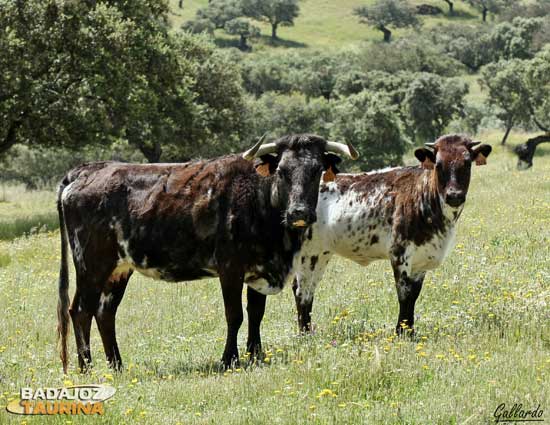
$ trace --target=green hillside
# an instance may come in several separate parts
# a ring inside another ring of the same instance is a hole
[[[255,50],[277,47],[336,48],[353,45],[366,41],[381,41],[381,33],[371,27],[360,23],[357,17],[353,15],[353,10],[357,7],[374,2],[370,0],[341,0],[337,1],[325,0],[302,0],[300,4],[301,12],[293,27],[280,27],[279,34],[281,41],[274,46],[270,41],[270,29],[268,25],[262,23],[258,24],[262,31],[262,38],[253,42]],[[442,15],[422,17],[423,27],[429,28],[440,23],[453,22],[482,24],[478,12],[464,3],[457,1],[455,5],[455,15],[451,17],[447,15],[447,6],[444,1],[432,0],[413,0],[411,4],[428,4],[440,7],[446,13]],[[174,28],[179,28],[183,22],[194,18],[197,10],[207,5],[209,0],[184,0],[184,9],[179,9],[177,0],[169,0],[172,8],[171,20]],[[395,39],[408,34],[411,30],[404,30],[398,29],[392,32]],[[219,29],[215,36],[223,39],[232,39]]]

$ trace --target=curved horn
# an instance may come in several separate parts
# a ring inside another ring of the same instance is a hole
[[[344,155],[352,159],[352,160],[356,160],[359,156],[359,154],[352,144],[347,141],[345,145],[337,142],[327,141],[326,150],[335,153],[339,153]]]
[[[242,154],[243,158],[250,161],[254,159],[257,155],[257,153],[264,141],[267,133],[264,133],[260,138],[256,144],[251,148]]]
[[[472,141],[467,144],[468,149],[469,148],[472,148],[482,143],[479,141]]]
[[[277,144],[275,143],[268,143],[262,146],[261,146],[256,155],[256,157],[260,157],[260,156],[268,154],[277,153]]]
[[[425,143],[425,146],[433,149],[435,148],[435,143]]]

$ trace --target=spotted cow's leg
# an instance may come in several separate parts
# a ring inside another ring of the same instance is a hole
[[[311,333],[311,316],[313,300],[313,294],[308,298],[302,297],[299,291],[299,285],[296,277],[293,281],[293,285],[292,287],[295,299],[298,317],[298,321],[299,331],[303,333]]]
[[[293,290],[297,309],[299,330],[304,333],[312,333],[313,329],[311,318],[314,295],[317,285],[321,281],[328,263],[332,255],[330,252],[325,252],[319,255],[315,255],[308,257],[302,257],[301,264],[301,268],[297,273],[293,281]]]
[[[93,315],[96,309],[99,298],[99,294],[93,289],[88,289],[83,283],[82,278],[77,277],[77,289],[74,296],[73,301],[69,310],[72,320],[77,348],[79,369],[83,373],[87,371],[91,365],[92,361],[90,347],[90,332]]]
[[[102,340],[106,357],[110,367],[118,371],[122,369],[122,362],[116,338],[116,315],[117,309],[123,297],[127,284],[132,272],[131,271],[127,274],[122,276],[118,276],[115,281],[109,281],[104,287],[99,299],[99,304],[95,314],[96,321]]]
[[[414,334],[414,313],[415,303],[420,293],[425,275],[425,272],[415,273],[411,272],[410,259],[407,255],[403,254],[392,259],[392,266],[394,273],[399,304],[399,315],[396,330],[398,336],[405,333]]]
[[[243,320],[242,299],[242,294],[244,275],[242,272],[237,272],[233,270],[228,270],[224,271],[220,271],[220,279],[224,301],[225,313],[227,325],[227,338],[222,360],[223,365],[228,368],[239,363],[237,340],[238,332]]]
[[[260,326],[265,312],[266,300],[266,296],[258,292],[251,287],[247,287],[247,309],[249,325],[249,329],[247,345],[247,351],[251,354],[251,358],[258,357],[261,353],[261,345]]]

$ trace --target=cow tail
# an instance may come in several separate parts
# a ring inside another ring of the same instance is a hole
[[[62,201],[62,194],[68,183],[67,177],[65,178],[59,188],[57,198],[57,206],[59,217],[61,241],[61,258],[59,278],[58,288],[59,294],[57,309],[58,322],[57,329],[59,351],[64,373],[67,374],[68,360],[67,339],[69,332],[69,324],[70,320],[69,313],[69,280],[67,252],[67,234],[64,217]]]

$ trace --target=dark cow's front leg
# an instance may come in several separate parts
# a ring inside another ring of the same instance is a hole
[[[392,264],[399,303],[399,315],[396,329],[397,335],[407,334],[414,335],[414,310],[416,301],[420,293],[425,275],[425,272],[419,273],[411,273],[408,263],[400,264],[400,262],[393,262]]]
[[[261,343],[260,326],[265,312],[266,300],[266,296],[247,286],[247,308],[249,324],[249,329],[247,345],[247,351],[251,354],[251,358],[259,357],[261,353]]]
[[[295,299],[297,309],[298,317],[298,323],[300,332],[307,333],[311,333],[311,317],[313,300],[313,296],[305,300],[300,294],[298,290],[298,285],[296,277],[293,282],[293,291]]]
[[[108,364],[112,368],[117,371],[122,370],[122,362],[116,338],[116,315],[117,309],[123,297],[131,272],[128,275],[119,277],[115,282],[110,282],[106,284],[100,296],[98,308],[95,314],[96,321],[102,340]]]
[[[227,327],[227,337],[224,352],[222,358],[222,362],[225,367],[229,368],[239,363],[239,359],[237,343],[238,332],[243,320],[242,299],[243,280],[244,274],[232,271],[220,272],[220,278],[224,302]]]

